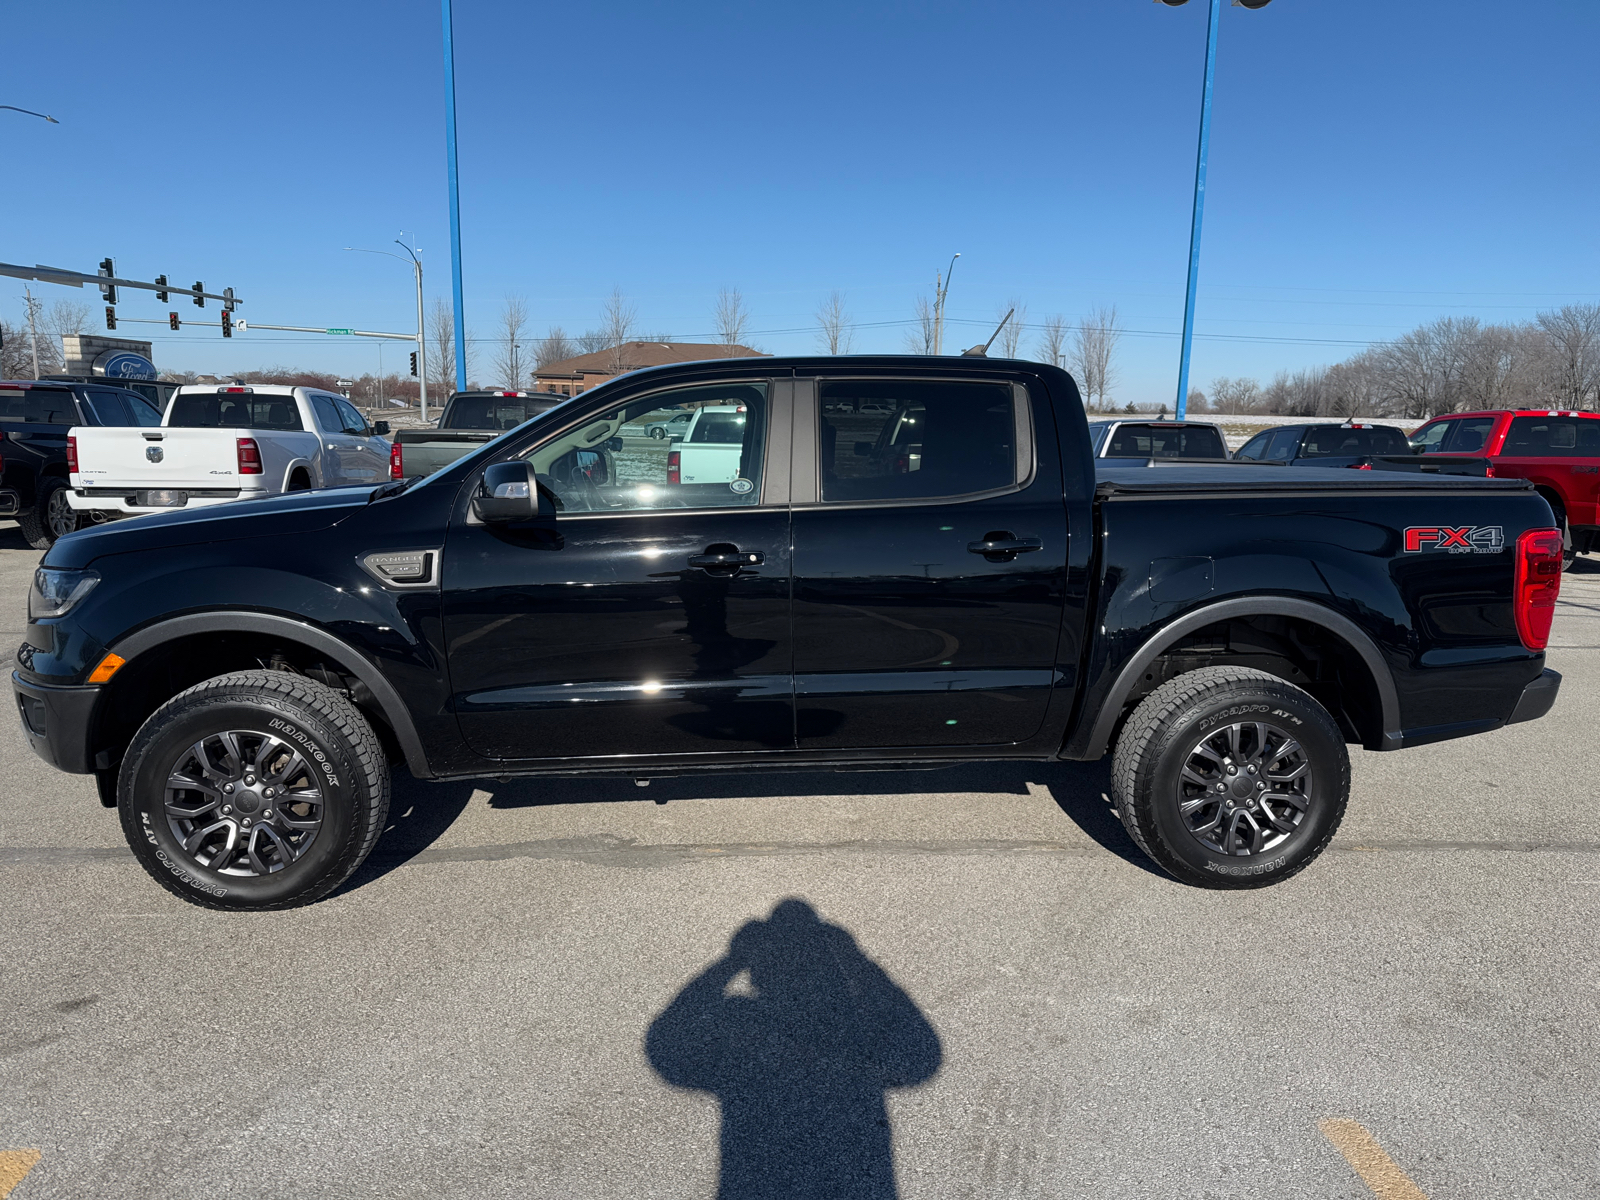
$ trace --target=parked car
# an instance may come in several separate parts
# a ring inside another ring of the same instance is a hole
[[[702,772],[930,767],[970,761],[1112,760],[1109,789],[1130,836],[1167,872],[1196,887],[1251,888],[1294,875],[1330,844],[1348,802],[1348,743],[1391,752],[1541,717],[1560,687],[1544,656],[1560,582],[1560,536],[1545,498],[1522,480],[1178,464],[1162,470],[1095,457],[1074,381],[1055,367],[978,358],[728,358],[626,373],[422,479],[283,496],[225,510],[176,512],[89,529],[56,543],[36,574],[13,683],[26,740],[51,765],[94,776],[140,861],[163,886],[192,902],[225,909],[278,908],[324,897],[359,866],[386,824],[391,760],[422,778],[620,776],[640,780]],[[737,477],[672,485],[574,470],[629,421],[671,405],[723,404],[737,394],[747,410]],[[828,407],[839,396],[873,400],[885,423],[917,411],[920,465],[852,452],[865,418]]]
[[[1203,422],[1167,420],[1111,420],[1091,422],[1089,426],[1094,455],[1101,458],[1181,459],[1225,461],[1230,458],[1220,426]]]
[[[682,440],[694,414],[689,412],[679,412],[666,420],[648,423],[644,428],[646,434],[654,439],[675,441]]]
[[[1422,425],[1410,437],[1411,448],[1427,462],[1466,461],[1496,478],[1528,479],[1548,502],[1563,533],[1566,565],[1570,568],[1577,555],[1595,552],[1600,535],[1600,414],[1581,411],[1520,409],[1473,411],[1446,415]]]
[[[390,450],[389,477],[396,479],[428,475],[530,419],[544,413],[570,399],[560,394],[506,390],[473,390],[452,394],[435,426],[397,429]]]
[[[106,386],[111,386],[138,394],[159,413],[164,412],[172,396],[181,385],[175,382],[117,377],[57,374],[42,376],[43,380]]]
[[[68,438],[72,491],[69,498],[74,510],[121,516],[258,499],[283,492],[352,484],[378,484],[389,476],[388,423],[370,424],[344,397],[310,388],[270,385],[241,386],[185,385],[176,391],[158,428],[131,429],[74,428]]]
[[[0,383],[0,516],[15,517],[27,542],[35,549],[47,549],[56,539],[76,530],[82,520],[69,504],[69,436],[75,426],[158,426],[162,415],[138,393],[102,382],[18,381]]]
[[[730,484],[741,478],[751,434],[755,432],[750,423],[750,411],[747,405],[726,404],[698,407],[693,412],[680,444],[668,454],[668,482],[679,484]]]

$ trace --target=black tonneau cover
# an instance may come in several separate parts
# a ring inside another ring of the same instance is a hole
[[[1324,468],[1291,468],[1283,465],[1233,461],[1226,464],[1196,465],[1160,462],[1160,469],[1129,465],[1124,461],[1098,459],[1096,496],[1197,493],[1214,494],[1310,493],[1335,491],[1356,494],[1382,494],[1448,491],[1526,491],[1534,486],[1526,480]]]

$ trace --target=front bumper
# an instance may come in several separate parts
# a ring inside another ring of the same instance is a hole
[[[1546,715],[1551,709],[1556,701],[1561,681],[1559,672],[1546,668],[1540,677],[1526,685],[1507,723],[1512,724],[1538,719]]]
[[[23,680],[19,672],[13,672],[12,680],[23,733],[33,750],[46,762],[60,770],[75,774],[90,774],[94,769],[90,760],[89,737],[93,709],[103,688],[96,685],[57,686],[37,684]]]

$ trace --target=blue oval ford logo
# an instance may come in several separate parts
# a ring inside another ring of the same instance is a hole
[[[158,463],[164,460],[164,452],[162,446],[153,445],[147,447],[146,452],[147,460],[152,463]]]
[[[152,362],[140,354],[123,350],[109,350],[97,356],[93,364],[94,370],[106,377],[127,379],[154,380],[158,374]]]

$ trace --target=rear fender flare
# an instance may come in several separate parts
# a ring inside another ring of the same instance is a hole
[[[175,617],[152,624],[118,641],[110,649],[129,661],[170,641],[198,634],[235,632],[275,635],[314,649],[360,680],[372,693],[401,746],[409,769],[418,778],[432,778],[432,772],[408,708],[397,691],[377,667],[357,650],[316,625],[268,613],[236,612],[214,612]]]
[[[320,487],[319,472],[317,466],[311,459],[301,456],[290,460],[283,472],[280,488],[281,492],[287,493],[290,489],[290,482],[296,470],[304,469],[310,481],[310,487],[315,488]]]
[[[1361,657],[1373,679],[1380,700],[1382,728],[1378,750],[1401,749],[1399,698],[1388,663],[1370,636],[1350,619],[1320,604],[1290,597],[1249,597],[1217,602],[1193,611],[1168,624],[1151,637],[1123,666],[1097,715],[1081,757],[1091,760],[1104,756],[1128,698],[1152,663],[1170,646],[1183,637],[1209,625],[1233,618],[1256,616],[1285,616],[1307,621],[1342,639]]]

